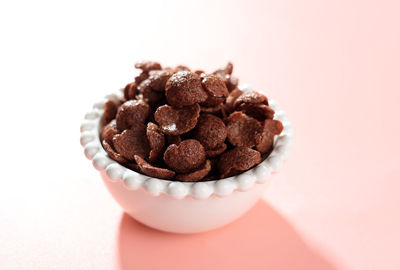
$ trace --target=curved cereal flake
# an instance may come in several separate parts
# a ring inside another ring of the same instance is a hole
[[[237,108],[240,104],[245,103],[257,104],[261,103],[267,105],[268,105],[268,100],[266,96],[258,92],[254,91],[247,91],[242,94],[242,95],[238,97],[234,103],[234,107]]]
[[[205,162],[200,168],[193,172],[185,174],[178,174],[176,177],[176,179],[181,181],[188,182],[194,182],[202,180],[202,179],[208,175],[211,170],[211,164],[210,160],[206,160]]]
[[[177,108],[181,108],[185,106],[190,106],[195,104],[206,100],[208,96],[201,86],[201,81],[200,77],[196,74],[188,71],[179,71],[170,77],[166,84],[165,91],[166,98],[168,103],[169,104]]]
[[[155,120],[159,125],[164,134],[171,135],[180,135],[189,131],[196,126],[197,120],[200,114],[200,107],[197,103],[195,105],[178,109],[168,105],[164,105],[159,107],[154,114]]]
[[[137,84],[136,82],[132,82],[132,83],[127,84],[124,89],[124,96],[126,100],[131,100],[135,98],[137,91]]]
[[[156,167],[147,162],[141,157],[135,154],[134,158],[142,173],[151,177],[159,178],[164,179],[170,179],[174,177],[176,173],[168,169]]]
[[[283,126],[281,122],[277,120],[266,119],[264,122],[263,127],[263,131],[260,142],[256,145],[256,150],[257,150],[262,154],[269,153],[272,149],[275,135],[279,135],[283,130]]]
[[[199,118],[196,126],[193,132],[193,138],[198,140],[203,145],[206,150],[215,148],[223,143],[227,137],[227,133],[225,125],[223,121],[218,117],[214,115],[210,114],[202,114]]]
[[[147,79],[149,76],[147,72],[141,72],[139,75],[134,78],[135,79],[135,83],[138,85],[143,81]]]
[[[114,150],[110,144],[105,140],[103,140],[102,143],[104,149],[107,153],[110,158],[120,163],[124,164],[128,162],[127,160]]]
[[[135,68],[140,69],[145,72],[148,72],[152,70],[158,70],[162,69],[160,63],[151,61],[142,61],[135,64]]]
[[[148,80],[150,81],[150,85],[151,89],[155,91],[162,92],[165,90],[165,86],[167,81],[173,74],[173,73],[167,70],[154,70],[149,72],[149,76]]]
[[[211,74],[206,75],[202,76],[202,80],[201,82],[202,86],[206,93],[207,93],[208,97],[206,101],[202,102],[201,106],[212,107],[217,106],[223,102],[229,94],[228,90],[225,83],[223,79],[218,76]]]
[[[141,173],[140,167],[137,165],[136,161],[134,162],[129,162],[123,165],[139,173]]]
[[[231,92],[230,93],[226,99],[224,106],[225,111],[228,113],[230,113],[234,111],[234,104],[237,98],[243,94],[244,92],[238,89],[236,89]]]
[[[233,64],[230,62],[228,62],[226,66],[224,68],[218,69],[217,70],[213,72],[213,74],[223,77],[228,74],[228,75],[232,74],[233,70]]]
[[[230,92],[237,88],[238,84],[239,84],[239,80],[238,78],[227,74],[228,75],[225,75],[224,81],[229,92]]]
[[[206,150],[206,155],[209,159],[210,158],[216,157],[223,153],[227,149],[227,145],[224,143],[214,149]]]
[[[253,118],[248,116],[241,112],[234,112],[226,119],[227,133],[227,137],[230,143],[235,146],[243,146],[252,147],[256,145],[259,141],[261,137],[262,129],[260,122]]]
[[[114,136],[115,135],[120,133],[118,129],[117,128],[116,121],[114,118],[112,121],[105,126],[104,127],[102,131],[102,139],[104,139],[108,144],[112,145],[112,140]]]
[[[249,169],[258,164],[262,161],[260,152],[244,146],[239,146],[223,154],[222,155],[218,163],[218,169],[220,173],[220,179],[224,178],[230,174],[233,170],[244,171]]]
[[[119,130],[123,130],[128,129],[138,123],[145,123],[149,116],[151,112],[151,108],[147,103],[142,100],[129,100],[122,104],[119,108],[116,116],[116,120],[117,126]]]
[[[178,146],[173,144],[169,146],[166,150],[164,154],[164,161],[167,166],[176,172],[182,174],[192,172],[201,166],[204,162],[206,158],[206,154],[204,148],[198,140],[189,139],[181,142]]]
[[[115,118],[117,111],[118,107],[116,103],[115,105],[115,102],[111,100],[108,100],[104,105],[104,109],[103,118],[104,124],[108,124],[111,120]]]
[[[113,143],[114,147],[119,154],[125,158],[129,160],[133,160],[135,155],[138,155],[144,158],[148,156],[149,152],[149,144],[147,140],[146,133],[146,126],[143,124],[138,124],[131,129],[127,129],[120,134],[115,135],[113,138]]]
[[[164,150],[165,144],[165,139],[164,135],[156,124],[149,122],[147,125],[146,135],[150,146],[149,161],[152,162],[156,162],[162,155]]]
[[[138,91],[141,95],[144,101],[151,105],[152,106],[156,106],[164,102],[165,96],[163,92],[158,92],[153,90],[151,86],[151,82],[148,78],[142,82],[141,83],[138,88]]]
[[[235,110],[242,111],[249,116],[250,116],[260,121],[262,121],[266,119],[273,119],[275,113],[273,109],[272,109],[267,105],[261,103],[257,104],[247,103],[241,103]]]
[[[233,91],[238,85],[239,81],[237,77],[232,76],[233,68],[233,64],[229,62],[228,63],[225,68],[214,71],[213,74],[214,74],[220,77],[224,82],[229,92]]]

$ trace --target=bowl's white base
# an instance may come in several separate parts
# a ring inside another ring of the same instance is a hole
[[[236,191],[224,197],[214,195],[206,199],[196,199],[192,197],[186,197],[179,200],[167,194],[162,194],[155,196],[141,188],[135,190],[127,188],[122,181],[114,181],[109,178],[105,171],[101,171],[102,178],[109,191],[115,199],[128,214],[141,223],[153,228],[164,231],[175,233],[197,233],[212,230],[230,223],[240,217],[252,207],[259,200],[268,184],[269,180],[261,184],[255,184],[251,189],[244,192]]]

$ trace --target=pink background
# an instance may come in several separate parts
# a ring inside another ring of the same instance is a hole
[[[375,269],[400,270],[400,141],[399,109],[400,91],[400,6],[398,1],[283,1],[204,1],[200,2],[176,1],[147,1],[106,4],[77,1],[62,3],[39,1],[0,3],[0,62],[2,103],[0,107],[2,118],[1,138],[0,239],[0,269],[245,269]],[[97,173],[83,155],[79,142],[79,123],[93,102],[132,79],[133,63],[141,59],[156,59],[166,65],[187,64],[195,68],[215,69],[230,60],[235,63],[235,75],[278,102],[287,112],[294,126],[295,138],[292,154],[279,174],[273,176],[273,182],[261,202],[240,220],[222,229],[199,235],[171,235],[148,229],[126,216],[108,194]]]

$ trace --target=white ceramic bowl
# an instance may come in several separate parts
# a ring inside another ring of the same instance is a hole
[[[279,169],[288,152],[292,137],[292,129],[285,113],[279,109],[274,101],[270,101],[270,105],[275,111],[275,118],[281,121],[284,126],[283,132],[274,138],[274,148],[269,157],[251,170],[236,176],[220,180],[194,183],[190,182],[182,182],[159,179],[146,176],[124,167],[108,157],[100,142],[99,135],[101,118],[103,114],[104,103],[109,99],[117,100],[122,97],[122,88],[115,93],[107,96],[104,100],[94,104],[92,110],[85,115],[85,119],[81,125],[81,141],[86,157],[92,161],[94,166],[100,173],[104,183],[114,198],[128,214],[138,221],[153,228],[174,233],[196,233],[211,230],[225,225],[237,219],[252,207],[260,198],[268,184],[271,174]],[[245,91],[250,88],[242,85],[241,90]]]

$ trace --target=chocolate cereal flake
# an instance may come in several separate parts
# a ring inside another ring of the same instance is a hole
[[[220,173],[221,178],[224,178],[230,174],[232,170],[236,170],[243,171],[247,170],[258,164],[262,161],[261,156],[259,152],[248,147],[239,146],[223,154],[220,159],[218,165],[218,169]]]
[[[231,75],[227,75],[229,74],[225,75],[224,81],[226,85],[229,92],[234,91],[232,90],[236,89],[239,83],[239,79],[238,78]]]
[[[242,111],[246,114],[260,121],[262,121],[266,119],[273,119],[275,111],[266,105],[261,103],[257,104],[247,103],[243,103],[238,106],[236,110]]]
[[[243,103],[260,104],[260,103],[263,104],[268,105],[268,100],[266,96],[258,92],[254,91],[245,91],[241,96],[237,98],[234,104],[235,109],[236,108]]]
[[[137,76],[135,78],[135,83],[138,85],[143,81],[147,79],[149,76],[147,72],[142,72]]]
[[[120,133],[118,129],[117,130],[116,120],[114,119],[104,127],[102,131],[102,139],[106,141],[108,144],[112,145],[112,140],[114,136],[115,135]]]
[[[135,154],[134,158],[139,167],[141,172],[151,177],[159,178],[164,179],[169,179],[174,177],[176,173],[170,170],[169,169],[156,167],[147,162],[141,157]]]
[[[222,103],[226,98],[229,94],[228,90],[223,79],[218,76],[211,74],[203,76],[202,75],[202,79],[201,83],[208,96],[207,100],[202,103],[201,105],[208,107],[213,107],[218,105]]]
[[[128,162],[128,161],[117,152],[116,152],[110,144],[105,140],[103,140],[102,143],[103,146],[105,151],[106,151],[109,156],[109,157],[118,162],[122,164],[124,164]]]
[[[136,68],[143,70],[141,71],[148,72],[152,70],[160,70],[162,68],[160,64],[161,63],[150,61],[143,61],[135,64],[135,68]]]
[[[150,85],[151,85],[151,83],[150,79],[146,79],[139,85],[138,90],[142,97],[145,102],[152,106],[158,106],[163,103],[164,98],[164,94],[161,92],[154,91]]]
[[[104,105],[104,110],[103,119],[105,124],[107,124],[112,120],[115,118],[117,111],[118,107],[116,103],[115,105],[115,102],[111,100],[108,100]]]
[[[197,103],[195,105],[178,109],[168,105],[159,106],[154,115],[155,120],[159,125],[164,134],[171,135],[179,135],[187,132],[194,128],[197,122],[200,112],[200,107]]]
[[[149,72],[149,76],[148,80],[150,81],[150,85],[151,89],[155,91],[162,92],[165,90],[165,86],[167,81],[172,75],[173,73],[169,71],[165,70],[154,70]]]
[[[281,122],[277,120],[274,120],[268,119],[264,121],[263,127],[263,131],[260,142],[256,145],[256,149],[262,154],[269,153],[272,149],[275,135],[279,135],[283,130],[283,126]]]
[[[220,145],[225,141],[227,134],[226,128],[224,122],[218,117],[214,115],[210,114],[202,114],[199,118],[196,126],[193,132],[193,138],[197,139],[203,145],[206,150],[215,148]]]
[[[233,64],[230,62],[228,62],[226,66],[224,68],[220,69],[218,69],[212,73],[218,76],[223,77],[228,74],[228,75],[232,74],[233,70]]]
[[[224,143],[214,149],[212,149],[206,150],[206,155],[209,159],[210,158],[216,157],[223,153],[227,149],[227,145]]]
[[[208,175],[211,170],[211,164],[210,160],[206,160],[205,162],[200,168],[193,172],[185,174],[180,174],[176,175],[176,179],[181,181],[188,182],[194,182],[202,180],[202,179]]]
[[[238,89],[236,89],[231,92],[230,93],[226,99],[226,101],[224,105],[224,108],[227,113],[230,113],[234,111],[234,106],[236,99],[244,93],[244,92]]]
[[[179,174],[192,172],[201,166],[204,162],[206,158],[206,154],[204,148],[199,141],[191,139],[182,141],[179,145],[169,145],[164,154],[164,160],[166,165],[170,168]]]
[[[135,98],[137,91],[137,84],[136,82],[132,82],[132,83],[127,84],[124,89],[124,96],[126,100],[131,100]]]
[[[117,126],[119,130],[123,130],[128,129],[138,123],[145,123],[149,116],[151,112],[151,108],[147,103],[142,100],[129,100],[122,104],[119,108],[116,116],[116,120]]]
[[[162,155],[164,150],[165,144],[165,139],[164,135],[156,124],[149,122],[147,125],[146,135],[150,146],[149,161],[152,162],[156,162]]]
[[[204,102],[208,97],[207,93],[203,89],[201,83],[200,77],[196,74],[188,71],[179,71],[170,77],[166,84],[165,93],[168,104],[177,108],[181,108],[184,106],[190,106],[200,102]]]
[[[252,147],[256,145],[261,139],[262,127],[259,121],[241,112],[234,112],[228,117],[226,121],[227,127],[227,137],[230,143],[235,146],[243,146]]]
[[[132,129],[128,129],[124,131],[120,134],[115,135],[113,138],[113,143],[114,147],[119,154],[125,158],[129,160],[134,160],[134,155],[138,155],[144,158],[148,156],[149,152],[149,144],[147,140],[146,133],[146,126],[140,123],[135,125]]]

